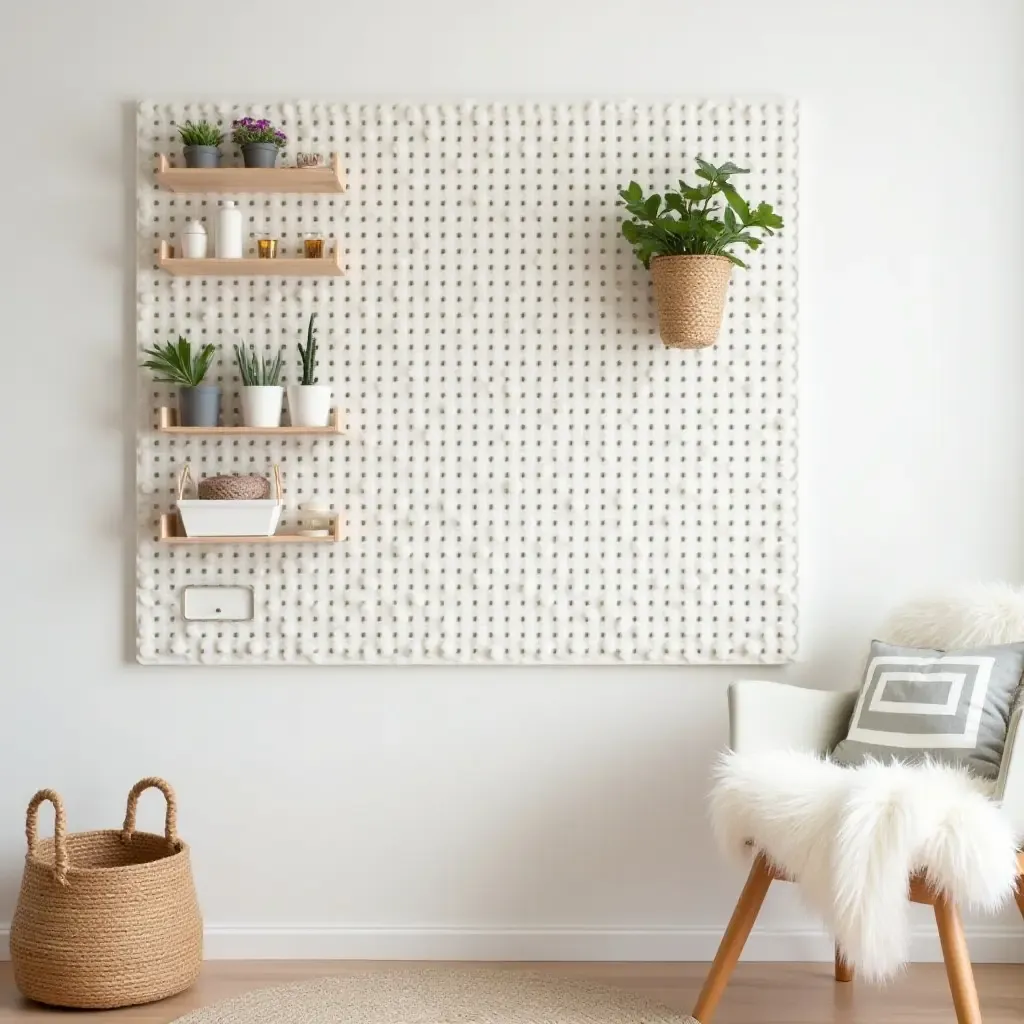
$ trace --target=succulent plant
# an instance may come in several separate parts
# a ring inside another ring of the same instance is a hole
[[[237,364],[242,381],[244,386],[279,386],[282,366],[283,352],[279,351],[274,359],[270,360],[265,356],[257,356],[254,347],[248,354],[242,346],[235,344],[234,348]]]
[[[188,120],[182,125],[178,125],[177,129],[185,146],[220,146],[224,139],[224,134],[217,126],[205,120],[194,122]]]
[[[317,329],[315,325],[316,311],[310,315],[307,331],[307,342],[304,347],[300,341],[298,348],[302,364],[302,375],[300,383],[304,385],[316,384],[319,380],[316,376],[317,343],[316,338]]]

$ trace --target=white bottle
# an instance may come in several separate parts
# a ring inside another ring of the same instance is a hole
[[[201,222],[190,219],[186,221],[182,233],[182,257],[190,259],[204,259],[207,254],[207,231]]]
[[[242,226],[242,214],[235,201],[223,201],[218,214],[215,247],[215,254],[217,258],[240,259],[243,255]]]

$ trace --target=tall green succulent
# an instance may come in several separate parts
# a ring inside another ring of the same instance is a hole
[[[300,341],[298,348],[302,364],[302,371],[301,384],[306,385],[317,384],[316,371],[317,348],[315,320],[317,313],[313,312],[310,316],[307,331],[307,342],[304,347]]]
[[[269,360],[264,356],[257,356],[254,348],[248,353],[240,346],[236,344],[234,349],[239,372],[244,386],[279,386],[282,366],[283,351],[279,351],[273,360]]]
[[[176,343],[172,341],[160,346],[143,350],[148,358],[140,365],[152,371],[157,382],[176,384],[183,387],[197,387],[202,383],[212,363],[216,350],[214,344],[207,344],[193,356],[190,341],[183,336],[179,336]]]

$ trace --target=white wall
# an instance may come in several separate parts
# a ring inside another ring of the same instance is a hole
[[[1024,164],[1024,8],[1015,0],[923,4],[920,0],[735,0],[721,4],[681,0],[553,0],[279,4],[264,0],[180,0],[172,5],[103,0],[88,4],[13,4],[0,37],[0,81],[7,111],[0,193],[8,197],[0,239],[4,347],[3,680],[0,686],[0,922],[11,917],[21,867],[23,805],[39,785],[62,790],[75,829],[116,824],[129,783],[153,771],[175,782],[215,954],[709,956],[740,881],[712,850],[701,807],[712,754],[725,741],[727,672],[710,670],[153,670],[130,664],[133,599],[129,516],[132,456],[129,255],[134,210],[127,172],[132,107],[137,98],[394,98],[793,95],[802,101],[802,664],[774,675],[831,686],[853,685],[866,641],[883,613],[903,597],[963,578],[1021,577],[1024,566],[1024,338],[1021,168]],[[754,952],[766,956],[824,950],[803,937],[812,924],[789,895],[771,898]],[[987,925],[987,953],[1019,955],[1009,918]]]

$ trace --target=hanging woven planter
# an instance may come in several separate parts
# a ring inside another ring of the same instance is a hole
[[[717,340],[722,321],[733,263],[724,257],[713,255],[659,255],[652,259],[650,265],[658,310],[660,335],[665,347],[690,349],[709,347]]]

